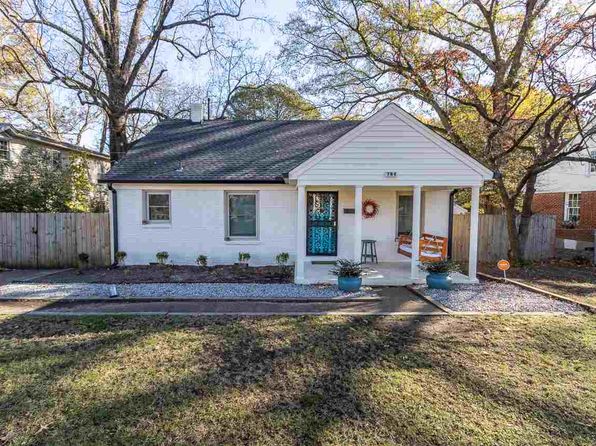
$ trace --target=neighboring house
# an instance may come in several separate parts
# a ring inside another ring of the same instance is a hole
[[[533,203],[533,211],[539,213],[552,214],[557,217],[557,239],[558,247],[582,250],[593,245],[593,233],[596,228],[596,164],[583,162],[563,161],[553,167],[539,176],[536,187],[536,193]],[[584,158],[590,156],[596,158],[596,137],[587,142],[587,148],[577,154]]]
[[[98,177],[109,170],[110,162],[109,156],[97,152],[83,147],[59,141],[37,133],[25,130],[19,129],[10,124],[0,123],[0,161],[7,160],[18,162],[24,150],[29,149],[43,151],[47,156],[49,161],[57,165],[64,165],[73,154],[86,155],[89,166],[89,178],[92,183],[97,183]]]
[[[476,282],[476,266],[479,188],[493,173],[395,105],[391,104],[364,121],[200,121],[201,113],[193,109],[191,120],[167,120],[160,123],[147,135],[136,142],[125,156],[101,180],[112,187],[113,249],[125,251],[130,265],[154,262],[157,251],[168,251],[173,263],[192,264],[199,254],[208,255],[210,264],[229,264],[237,261],[239,252],[249,252],[254,265],[273,264],[276,254],[287,252],[295,263],[295,281],[300,284],[330,281],[329,264],[339,258],[360,259],[363,239],[375,239],[380,263],[364,281],[371,284],[405,284],[421,280],[417,260],[421,254],[418,242],[425,232],[425,242],[436,237],[449,237],[450,192],[455,188],[468,187],[472,189],[469,272],[471,281]],[[396,238],[413,234],[408,256],[397,253]],[[373,199],[377,206],[377,215],[363,219],[362,202]]]

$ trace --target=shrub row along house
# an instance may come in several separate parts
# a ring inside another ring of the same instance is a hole
[[[193,263],[199,254],[207,255],[212,263],[234,263],[240,252],[250,252],[252,264],[272,264],[278,252],[288,252],[295,263],[295,282],[314,283],[330,280],[328,263],[342,257],[360,260],[364,241],[373,239],[378,261],[364,283],[398,285],[419,281],[418,258],[442,256],[450,232],[451,192],[456,188],[472,188],[469,276],[462,279],[476,282],[479,190],[484,181],[492,178],[492,172],[392,103],[364,121],[202,121],[202,107],[193,105],[190,120],[167,120],[160,123],[146,136],[134,143],[128,153],[101,179],[112,189],[113,251],[126,251],[128,264],[144,264],[154,261],[156,252],[167,251],[173,263]]]
[[[557,216],[557,243],[559,248],[571,249],[581,251],[588,247],[593,246],[596,227],[596,164],[592,163],[571,161],[563,161],[553,167],[539,176],[536,186],[536,193],[533,203],[533,212],[551,214]],[[587,148],[577,154],[577,156],[596,158],[596,142],[595,137],[587,140]]]

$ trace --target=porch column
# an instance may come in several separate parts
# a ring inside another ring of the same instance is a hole
[[[296,229],[297,238],[295,272],[295,283],[304,283],[304,276],[306,245],[306,195],[305,186],[298,186],[297,205],[297,223]]]
[[[413,195],[413,207],[412,230],[412,248],[411,265],[411,279],[415,281],[417,280],[419,271],[418,267],[419,261],[419,243],[421,231],[420,227],[421,219],[421,186],[414,186]]]
[[[476,275],[477,271],[477,260],[479,217],[479,195],[480,187],[476,186],[471,188],[471,199],[470,222],[469,254],[468,276],[471,282],[478,282]]]
[[[354,186],[354,206],[355,210],[354,227],[354,261],[359,262],[361,261],[362,228],[362,186]]]

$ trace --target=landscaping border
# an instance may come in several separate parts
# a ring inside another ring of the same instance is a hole
[[[448,314],[456,314],[459,312],[456,312],[450,309],[438,302],[431,298],[430,296],[426,295],[411,285],[405,285],[405,288],[417,296],[427,301],[441,310],[447,313]]]
[[[555,293],[515,280],[507,278],[502,278],[494,276],[481,272],[477,272],[477,275],[485,279],[501,282],[510,283],[515,285],[540,294],[544,295],[553,299],[575,304],[579,306],[592,313],[596,313],[596,307],[586,303]]]

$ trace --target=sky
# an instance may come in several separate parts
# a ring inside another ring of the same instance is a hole
[[[276,27],[284,24],[291,13],[297,9],[296,0],[248,0],[243,10],[243,17],[254,17],[267,18],[270,24],[259,21],[246,21],[235,24],[238,28],[232,32],[236,37],[240,37],[244,40],[250,40],[256,49],[257,54],[276,53],[276,42],[281,37]],[[197,61],[186,59],[181,63],[175,57],[175,53],[170,53],[168,76],[177,81],[188,82],[199,85],[205,83],[205,77],[209,68],[207,58]]]

